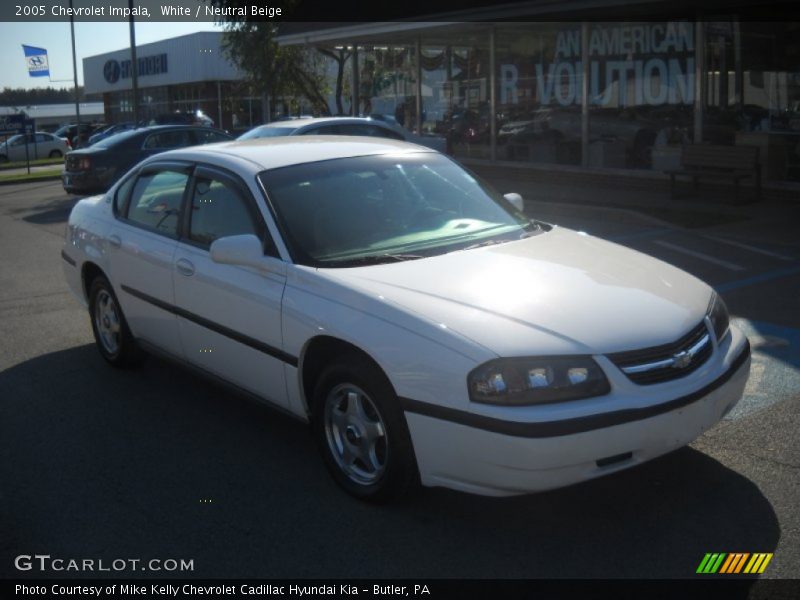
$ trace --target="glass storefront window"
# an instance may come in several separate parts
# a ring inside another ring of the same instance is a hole
[[[416,122],[416,79],[414,62],[415,48],[409,45],[387,44],[359,47],[359,113],[366,115],[380,115],[386,119],[395,121],[406,129],[414,129]]]
[[[695,56],[694,23],[682,21],[670,22],[647,22],[601,23],[592,25],[589,30],[589,122],[588,163],[589,167],[665,170],[679,167],[682,146],[693,141],[695,78]]]
[[[490,85],[489,42],[488,29],[483,27],[476,31],[469,31],[433,39],[423,39],[421,50],[422,98],[423,113],[422,118],[424,132],[447,137],[455,157],[490,159]]]
[[[720,137],[720,129],[727,135],[727,143],[757,146],[764,179],[800,181],[800,22],[713,22],[706,24],[706,73],[707,89],[705,101],[704,140],[712,141]]]
[[[579,165],[581,160],[581,64],[580,25],[575,23],[526,23],[514,25],[497,25],[495,35],[496,43],[497,159],[502,160]]]

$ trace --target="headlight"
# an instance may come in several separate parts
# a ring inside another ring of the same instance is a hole
[[[710,301],[707,313],[710,320],[718,343],[725,337],[729,329],[729,315],[727,307],[721,297],[715,291]]]
[[[552,357],[509,358],[492,360],[474,369],[468,376],[468,387],[471,401],[480,403],[515,406],[541,404],[586,398],[605,394],[610,391],[610,386],[603,372],[593,359],[587,356],[558,356]]]

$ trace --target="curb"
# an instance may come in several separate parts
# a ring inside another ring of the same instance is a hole
[[[29,183],[37,183],[41,182],[61,180],[61,174],[57,175],[27,179],[7,180],[0,180],[0,186],[15,185],[19,185]]]

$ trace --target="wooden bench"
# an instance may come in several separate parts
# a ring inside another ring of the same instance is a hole
[[[697,189],[698,179],[703,178],[733,180],[735,189],[735,199],[738,203],[739,191],[739,180],[750,178],[755,178],[755,188],[756,200],[760,199],[761,189],[761,176],[759,160],[759,148],[754,146],[731,146],[700,144],[683,145],[681,160],[681,168],[664,171],[670,176],[671,188],[671,197],[675,198],[675,178],[679,175],[692,177],[693,183],[693,189]]]

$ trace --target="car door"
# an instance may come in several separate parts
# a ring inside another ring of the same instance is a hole
[[[134,336],[178,357],[182,356],[175,306],[172,271],[174,255],[182,221],[181,212],[192,166],[186,163],[167,162],[150,164],[129,176],[118,189],[115,199],[116,220],[108,236],[110,275],[117,295]]]
[[[281,303],[286,280],[285,265],[278,256],[256,203],[246,186],[232,174],[214,168],[199,166],[195,171],[187,202],[183,233],[174,256],[174,285],[180,333],[186,360],[227,380],[235,385],[283,407],[288,407],[283,364],[293,361],[282,352]],[[250,233],[264,241],[265,255],[272,265],[268,272],[248,267],[214,263],[209,254],[210,243],[222,237]]]
[[[50,151],[58,149],[49,135],[42,133],[35,134],[36,142],[36,151],[38,155],[38,158],[44,158],[49,157]]]

